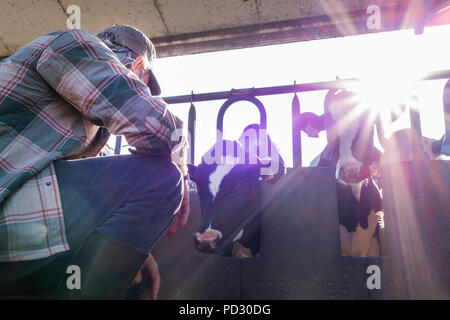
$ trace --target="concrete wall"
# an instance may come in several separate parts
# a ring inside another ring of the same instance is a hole
[[[65,28],[69,14],[65,10],[71,5],[78,5],[81,10],[81,27],[95,33],[106,27],[116,24],[128,24],[140,28],[155,40],[160,56],[176,55],[275,43],[314,39],[370,32],[365,25],[367,17],[366,9],[369,4],[377,4],[387,9],[383,28],[390,29],[410,26],[413,18],[441,0],[426,1],[422,0],[326,0],[201,0],[12,0],[1,0],[0,15],[0,56],[7,56],[28,42],[41,35]],[[413,3],[412,10],[396,9],[401,3]],[[386,22],[403,20],[408,15],[403,26]],[[315,18],[331,16],[325,20]]]

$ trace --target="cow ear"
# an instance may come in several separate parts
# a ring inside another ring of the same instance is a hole
[[[191,164],[187,164],[188,170],[188,174],[190,179],[195,182],[196,180],[196,171],[197,167],[196,166]]]

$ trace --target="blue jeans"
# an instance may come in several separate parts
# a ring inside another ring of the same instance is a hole
[[[96,230],[127,248],[146,254],[150,252],[171,222],[182,199],[182,186],[183,182],[180,171],[171,161],[169,157],[158,157],[139,154],[91,158],[81,160],[65,161],[54,161],[63,209],[66,232],[70,250],[47,258],[31,261],[0,263],[0,294],[4,294],[11,290],[19,292],[23,286],[29,289],[54,286],[60,279],[55,272],[65,276],[66,267],[73,255],[85,240]],[[5,281],[9,282],[6,287],[1,288]],[[48,275],[46,269],[50,270]]]
[[[72,161],[55,161],[55,169],[57,174],[69,245],[76,246],[96,229],[101,233],[121,243],[144,253],[148,253],[171,222],[175,211],[180,205],[182,197],[182,181],[181,174],[174,164],[167,157],[153,157],[135,154],[118,156],[94,158]]]

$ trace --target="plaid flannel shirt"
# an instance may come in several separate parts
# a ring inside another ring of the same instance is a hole
[[[0,261],[17,261],[43,258],[69,249],[65,232],[63,214],[56,175],[52,162],[59,159],[73,159],[94,155],[105,145],[109,134],[124,135],[127,141],[137,152],[161,154],[171,154],[184,149],[186,141],[182,134],[182,122],[167,110],[167,106],[162,99],[151,96],[149,88],[124,66],[133,61],[113,53],[98,37],[86,31],[77,29],[54,32],[34,40],[0,63]]]

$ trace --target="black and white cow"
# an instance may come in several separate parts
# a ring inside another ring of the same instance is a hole
[[[317,137],[317,132],[325,129],[327,133],[328,144],[323,151],[310,165],[315,166],[333,167],[336,171],[338,208],[339,215],[341,246],[341,253],[345,256],[376,256],[384,254],[384,231],[382,193],[373,175],[378,172],[377,165],[381,154],[374,146],[374,121],[369,110],[357,110],[357,101],[354,93],[343,90],[330,90],[325,99],[325,113],[320,117],[310,113],[303,120],[302,129],[312,137]]]
[[[260,230],[259,219],[261,208],[261,188],[264,183],[272,183],[285,173],[285,166],[278,150],[264,130],[259,130],[259,125],[249,125],[243,132],[238,141],[219,141],[203,155],[202,161],[198,166],[188,165],[190,178],[196,183],[201,204],[202,218],[202,223],[194,238],[196,248],[201,252],[212,253],[231,254],[233,243],[241,245],[240,253],[233,252],[233,256],[243,257],[256,255],[259,250],[259,234]]]
[[[400,117],[405,115],[406,105],[399,102],[394,108],[386,110],[386,114],[375,113],[369,108],[358,108],[358,99],[355,93],[343,90],[330,90],[325,98],[324,115],[320,117],[309,113],[302,124],[306,133],[313,137],[317,137],[317,132],[326,129],[328,144],[318,158],[313,161],[312,165],[334,167],[336,171],[338,204],[342,255],[359,256],[363,257],[383,255],[386,251],[382,191],[378,186],[377,179],[380,175],[379,166],[388,163],[412,160],[412,146],[422,144],[422,159],[437,159],[442,156],[432,148],[442,142],[419,136],[415,131],[408,128],[392,132],[389,136],[385,138],[385,128],[393,124]],[[378,138],[384,150],[382,154],[374,145],[374,124],[376,124]]]

